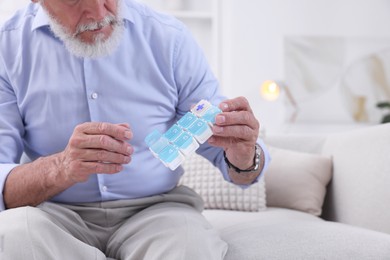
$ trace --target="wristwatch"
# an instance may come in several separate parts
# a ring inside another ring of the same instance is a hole
[[[254,172],[258,170],[260,166],[261,156],[262,150],[259,144],[256,143],[255,148],[255,153],[253,166],[247,169],[243,170],[238,168],[231,163],[230,162],[226,156],[226,154],[224,151],[224,159],[229,168],[233,169],[234,170],[238,173],[245,172]]]

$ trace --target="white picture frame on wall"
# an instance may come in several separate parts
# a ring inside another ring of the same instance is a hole
[[[390,100],[390,38],[372,37],[313,36],[287,36],[284,41],[285,73],[285,82],[289,87],[299,107],[299,113],[296,119],[296,123],[339,123],[343,124],[364,123],[380,123],[382,116],[382,111],[376,107],[378,102]]]

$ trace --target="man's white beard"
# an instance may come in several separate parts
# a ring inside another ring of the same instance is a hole
[[[124,25],[120,10],[121,5],[121,1],[118,1],[118,16],[108,15],[102,21],[85,24],[78,26],[76,33],[72,34],[63,26],[46,10],[46,12],[49,17],[49,24],[52,31],[60,40],[62,40],[67,50],[75,56],[83,58],[97,58],[109,55],[118,47],[124,32]],[[96,35],[93,43],[86,43],[76,37],[78,34],[86,30],[92,30],[104,27],[107,25],[111,25],[113,29],[111,35],[106,39],[104,39],[104,34],[98,34]]]

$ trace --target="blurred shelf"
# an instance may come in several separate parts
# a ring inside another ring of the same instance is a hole
[[[137,0],[144,3],[156,10],[173,16],[182,21],[187,26],[202,49],[213,71],[217,78],[221,77],[222,66],[221,57],[221,26],[220,20],[221,6],[221,0]]]

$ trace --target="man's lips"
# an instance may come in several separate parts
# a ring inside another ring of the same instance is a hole
[[[96,28],[97,29],[92,29],[86,30],[82,32],[80,32],[75,36],[77,36],[84,33],[102,33],[108,30],[109,30],[111,25],[105,25],[107,26]]]
[[[96,32],[103,31],[104,27],[100,28],[99,28],[92,30],[88,30],[91,32]]]

